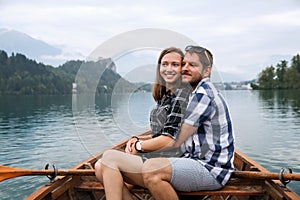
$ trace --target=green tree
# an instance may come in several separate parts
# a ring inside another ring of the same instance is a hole
[[[300,73],[298,73],[297,69],[294,67],[290,67],[285,74],[284,81],[285,79],[284,83],[284,87],[288,89],[300,89]]]
[[[300,89],[300,57],[298,53],[297,55],[292,58],[291,61],[291,66],[288,70],[285,77],[286,85],[287,85],[286,88],[293,89]]]
[[[291,67],[294,67],[298,72],[299,74],[300,72],[300,57],[298,53],[297,55],[293,57],[291,61],[292,61]]]
[[[0,64],[6,64],[8,57],[7,53],[4,51],[0,50]]]
[[[276,78],[275,83],[276,81],[276,85],[275,87],[279,89],[283,89],[285,88],[283,83],[284,83],[285,79],[284,81],[285,74],[287,70],[288,66],[288,62],[284,60],[282,60],[281,63],[277,64],[276,69]]]
[[[274,88],[275,84],[275,68],[271,65],[272,66],[268,67],[262,71],[259,75],[258,81],[260,89],[270,89]]]

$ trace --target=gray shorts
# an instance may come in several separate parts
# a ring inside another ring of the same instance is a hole
[[[202,164],[195,160],[188,158],[168,158],[171,164],[172,170],[172,177],[170,182],[171,184],[174,188],[175,189],[179,191],[184,191],[186,192],[204,190],[213,190],[220,189],[222,186],[210,173]]]

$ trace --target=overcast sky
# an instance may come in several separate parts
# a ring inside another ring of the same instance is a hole
[[[133,30],[145,28],[166,29],[186,36],[200,45],[208,48],[213,52],[215,59],[215,66],[221,71],[246,80],[256,78],[258,73],[264,68],[272,64],[275,65],[283,59],[289,61],[295,55],[300,52],[300,0],[271,0],[267,1],[255,0],[248,1],[234,0],[203,0],[195,1],[189,0],[157,1],[149,0],[145,1],[139,0],[118,1],[110,0],[87,0],[83,1],[75,0],[64,1],[34,0],[19,1],[15,0],[0,0],[0,28],[14,29],[63,49],[63,55],[56,59],[76,59],[80,53],[84,58],[88,56],[100,45],[114,36]]]

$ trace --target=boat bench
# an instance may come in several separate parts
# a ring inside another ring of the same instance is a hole
[[[257,196],[261,195],[265,192],[260,183],[260,180],[248,180],[235,178],[231,178],[229,182],[222,189],[218,190],[208,191],[209,190],[204,191],[190,192],[177,192],[180,197],[180,198],[196,196],[198,197],[201,196],[207,197],[214,196],[223,196],[227,197],[234,196]],[[104,189],[103,185],[99,182],[93,181],[94,182],[86,181],[82,181],[81,183],[76,186],[76,190],[83,191],[103,191]],[[141,187],[132,186],[130,189],[132,193],[136,194],[137,197],[140,194],[150,193],[146,189]]]

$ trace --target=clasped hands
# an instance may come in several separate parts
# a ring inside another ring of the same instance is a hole
[[[138,138],[131,138],[131,140],[130,138],[126,144],[125,152],[128,153],[133,154],[137,154],[137,151],[135,147],[135,144],[138,140]]]

